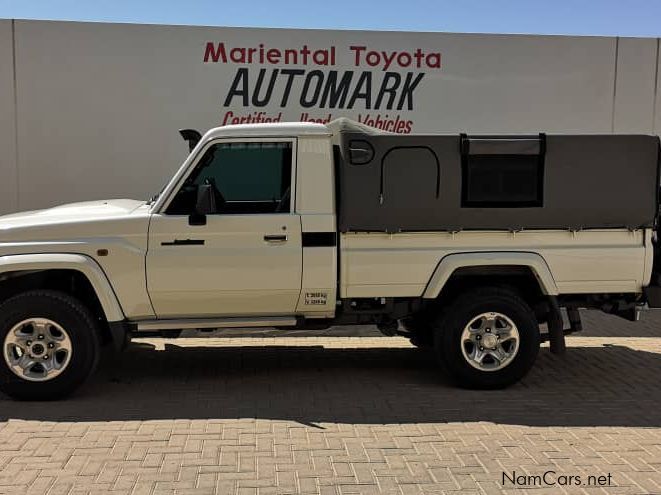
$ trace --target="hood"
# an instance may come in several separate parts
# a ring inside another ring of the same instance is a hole
[[[0,216],[0,234],[3,230],[18,227],[27,227],[52,225],[64,223],[82,223],[97,220],[106,220],[129,215],[145,204],[145,201],[125,199],[90,201],[67,204],[47,209],[22,212]]]

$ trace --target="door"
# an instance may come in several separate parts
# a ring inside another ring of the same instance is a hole
[[[158,318],[264,315],[283,315],[294,314],[301,288],[302,266],[301,217],[293,212],[295,140],[291,139],[246,140],[220,140],[208,145],[191,172],[161,212],[153,214],[150,223],[146,266],[148,291]],[[211,185],[214,192],[215,212],[202,217],[195,215],[198,185]]]

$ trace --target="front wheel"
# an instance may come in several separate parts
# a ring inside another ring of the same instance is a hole
[[[539,327],[533,311],[517,293],[508,289],[494,287],[478,289],[462,294],[452,303],[434,323],[434,346],[437,357],[452,379],[459,385],[466,388],[493,389],[506,387],[515,383],[525,376],[535,362],[540,346],[540,338]]]
[[[77,300],[64,293],[44,290],[27,292],[10,298],[0,306],[0,343],[2,347],[0,362],[0,391],[16,399],[25,400],[50,400],[62,398],[74,391],[93,371],[97,363],[99,354],[98,329],[94,318],[86,307]]]

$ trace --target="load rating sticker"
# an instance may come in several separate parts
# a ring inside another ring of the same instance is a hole
[[[327,297],[328,297],[326,292],[305,292],[305,305],[327,305]]]

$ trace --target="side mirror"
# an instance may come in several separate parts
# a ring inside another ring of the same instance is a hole
[[[206,215],[213,214],[217,212],[216,198],[212,188],[214,187],[210,184],[202,184],[197,187],[197,192],[195,208],[195,212],[189,216],[189,225],[206,225]]]

